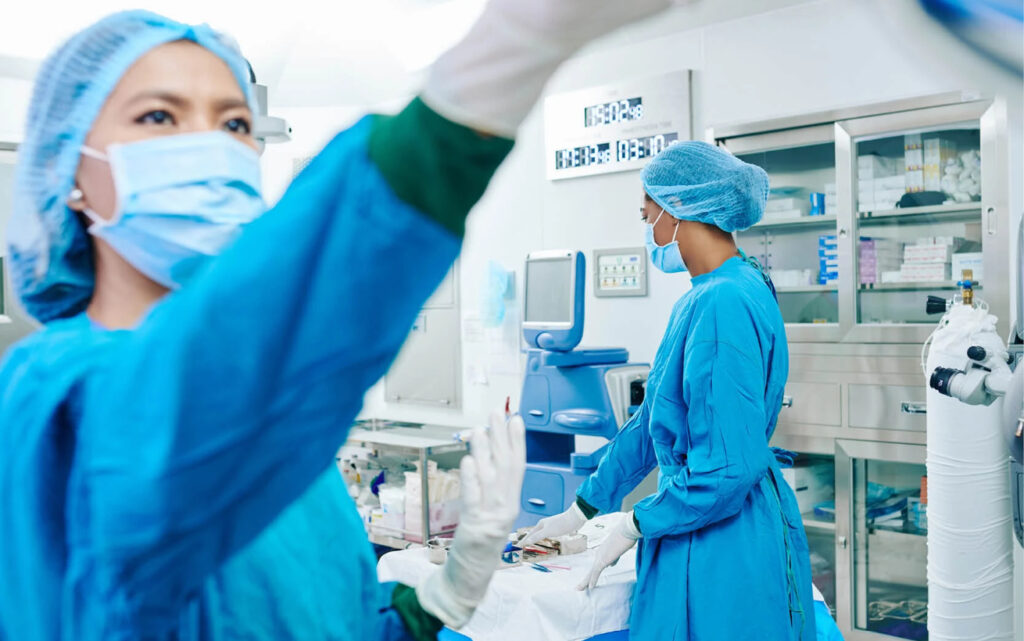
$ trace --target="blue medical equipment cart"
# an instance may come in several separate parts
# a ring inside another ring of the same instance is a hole
[[[583,334],[586,268],[584,255],[580,251],[556,250],[528,254],[526,265],[523,335],[529,347],[519,409],[527,430],[527,470],[525,474],[518,527],[533,526],[540,518],[564,511],[575,499],[576,491],[585,478],[595,470],[605,448],[592,452],[577,452],[577,435],[612,439],[631,414],[642,403],[649,365],[628,362],[628,352],[625,348],[577,349]]]

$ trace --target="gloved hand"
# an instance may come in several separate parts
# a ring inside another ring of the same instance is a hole
[[[521,488],[525,469],[525,430],[523,421],[517,416],[507,420],[503,414],[492,414],[489,430],[476,429],[471,436],[471,454],[463,458],[461,466],[461,486],[462,500],[459,525],[445,563],[416,588],[416,596],[422,608],[455,630],[466,623],[483,597],[520,509]]]
[[[682,3],[688,0],[491,0],[466,37],[447,52],[433,65],[421,96],[428,106],[448,119],[479,130],[511,138],[540,95],[546,82],[558,65],[589,41],[630,23],[656,14],[674,3]]]
[[[633,547],[642,536],[634,521],[633,513],[627,513],[607,538],[597,549],[593,565],[587,576],[577,587],[578,590],[589,590],[595,587],[602,572],[608,567],[615,564],[623,554]]]
[[[562,513],[541,519],[535,527],[517,544],[523,546],[531,545],[544,538],[551,538],[575,533],[587,520],[581,509],[574,502],[569,509]]]

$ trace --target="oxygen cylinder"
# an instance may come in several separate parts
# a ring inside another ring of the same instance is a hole
[[[1001,399],[988,406],[965,404],[929,388],[927,394],[928,550],[927,569],[929,600],[928,628],[931,641],[961,641],[965,639],[1012,641],[1014,634],[1014,602],[1012,532],[1007,469],[1008,457],[1003,432]],[[932,345],[927,360],[926,375],[939,367],[962,369],[968,366],[967,349],[975,344],[988,350],[1005,351],[1005,345],[996,332],[996,318],[983,309],[956,304],[943,318],[932,337]]]

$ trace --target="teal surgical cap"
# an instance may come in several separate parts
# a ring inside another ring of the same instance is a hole
[[[718,227],[728,232],[745,230],[760,221],[763,215],[769,189],[768,175],[759,167],[743,162],[723,149],[701,141],[685,141],[671,145],[652,159],[642,172],[643,187],[648,195],[669,214],[678,219],[697,221]]]
[[[93,293],[94,275],[90,245],[86,232],[66,203],[73,186],[82,144],[106,100],[126,71],[143,55],[159,45],[178,40],[191,40],[207,49],[225,61],[237,79],[252,108],[255,104],[248,66],[234,42],[205,25],[186,25],[147,11],[127,11],[108,16],[73,36],[43,63],[36,80],[28,113],[24,141],[19,147],[15,180],[13,210],[8,230],[9,266],[12,282],[27,312],[41,322],[74,315],[85,309]]]

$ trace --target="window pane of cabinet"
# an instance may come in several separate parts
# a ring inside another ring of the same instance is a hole
[[[835,504],[835,460],[833,456],[799,454],[792,468],[783,468],[783,475],[794,491],[801,514],[809,546],[812,580],[835,615],[836,597]]]
[[[982,264],[980,128],[976,122],[927,130],[855,140],[854,195],[858,235],[855,249],[858,324],[934,323],[937,317],[926,314],[927,295],[951,298],[958,288],[957,284],[970,269],[970,280],[983,282]]]
[[[926,554],[927,517],[926,504],[922,503],[922,488],[926,488],[925,465],[889,461],[852,459],[853,484],[851,500],[853,533],[853,608],[855,628],[904,639],[927,640],[927,599]]]
[[[836,247],[837,193],[834,143],[829,142],[768,151],[737,154],[742,160],[762,167],[770,176],[771,190],[763,221],[751,229],[738,234],[739,244],[747,253],[755,257],[768,269],[777,288],[779,303],[785,323],[794,324],[835,324],[839,323],[838,280],[838,261]]]

